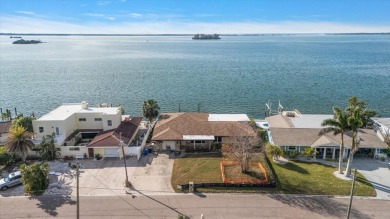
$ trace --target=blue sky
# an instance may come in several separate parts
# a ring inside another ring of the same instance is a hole
[[[0,0],[0,32],[29,33],[104,33],[127,34],[158,34],[175,33],[173,34],[202,32],[213,33],[293,33],[362,32],[390,32],[390,1],[386,0],[353,1],[347,0],[267,0],[206,0],[173,0],[167,1],[159,0],[33,0]]]

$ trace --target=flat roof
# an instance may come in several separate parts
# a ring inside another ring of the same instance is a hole
[[[249,117],[245,114],[209,114],[208,119],[208,121],[243,121],[248,122],[250,121]]]
[[[370,118],[376,122],[381,124],[385,126],[390,129],[390,118],[382,118],[378,117],[377,117]]]
[[[86,109],[82,109],[82,107],[80,103],[71,103],[69,104],[64,104],[60,106],[52,111],[39,118],[38,121],[46,121],[51,120],[53,121],[64,120],[76,113],[100,113],[111,114],[115,114],[119,111],[119,107],[100,107],[96,108],[94,107],[90,107]]]
[[[288,117],[291,121],[292,122],[294,127],[297,128],[323,128],[323,126],[321,126],[321,123],[326,119],[334,118],[334,116],[330,114],[301,114],[301,116],[295,117]]]
[[[183,140],[213,140],[215,139],[213,135],[183,135]]]

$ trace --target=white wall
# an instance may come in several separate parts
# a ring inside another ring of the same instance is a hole
[[[103,129],[104,131],[117,128],[120,125],[121,121],[121,113],[119,110],[118,113],[114,115],[110,114],[104,114],[102,115],[103,121]],[[112,122],[112,126],[108,126],[108,120],[111,120]]]
[[[84,113],[80,112],[82,113],[75,113],[75,122],[78,129],[103,129],[103,119],[103,114],[99,112]],[[102,121],[95,121],[95,118],[101,118],[102,120]],[[80,118],[84,118],[87,120],[85,121],[79,121]]]

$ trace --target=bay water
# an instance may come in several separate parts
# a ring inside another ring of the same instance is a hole
[[[64,103],[74,103],[86,100],[91,107],[101,103],[110,103],[124,106],[126,114],[140,117],[143,100],[155,99],[160,106],[162,112],[173,112],[182,111],[200,111],[214,113],[245,113],[254,118],[264,118],[264,104],[270,100],[275,111],[279,100],[286,110],[298,109],[303,113],[332,113],[332,106],[345,106],[350,96],[356,96],[365,101],[382,116],[390,116],[390,35],[277,35],[255,36],[222,36],[222,40],[211,40],[195,41],[189,36],[23,36],[24,39],[39,39],[47,43],[24,45],[15,45],[9,36],[4,35],[0,37],[0,106],[3,110],[17,107],[19,112],[29,115],[33,112],[39,117]]]

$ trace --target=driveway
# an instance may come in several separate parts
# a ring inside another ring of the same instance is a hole
[[[80,188],[80,195],[87,196],[100,196],[121,195],[125,194],[125,170],[123,160],[119,160],[118,158],[107,158],[101,161],[85,160],[79,161],[83,168],[81,171],[79,184]],[[174,192],[170,184],[172,174],[173,160],[168,154],[161,154],[157,155],[153,154],[149,154],[148,156],[144,156],[139,160],[133,157],[126,159],[128,177],[134,189],[135,190],[145,194],[161,194],[172,193]],[[75,178],[72,178],[70,185],[73,188],[72,195],[76,195],[76,182]]]
[[[388,167],[388,162],[383,162],[370,158],[354,158],[352,168],[357,168],[359,172],[363,174],[366,179],[371,182],[375,189],[377,194],[377,198],[390,200],[390,170]]]
[[[139,167],[135,168],[131,177],[130,180],[134,188],[141,193],[146,193],[151,195],[171,193],[175,193],[172,188],[171,183],[172,172],[174,159],[173,158],[173,153],[159,153],[158,155],[154,154],[150,154],[147,156],[141,158],[139,162]]]

